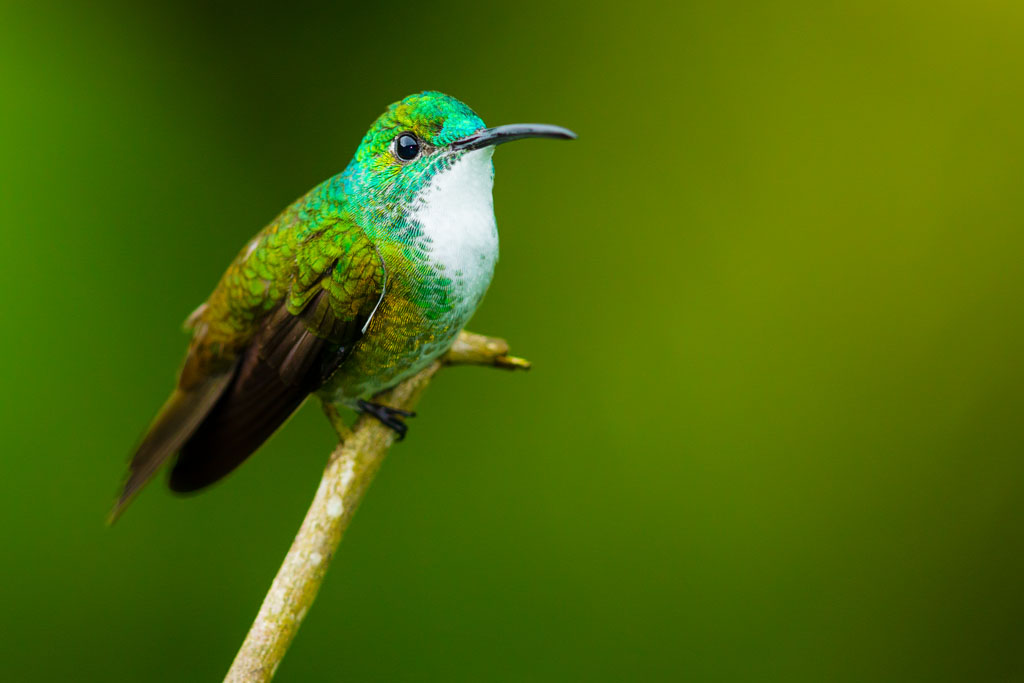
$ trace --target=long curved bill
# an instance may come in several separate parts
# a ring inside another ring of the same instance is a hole
[[[490,128],[486,128],[451,143],[451,148],[457,150],[474,150],[489,146],[493,146],[520,139],[531,138],[576,139],[576,134],[570,130],[557,126],[545,124],[511,124]]]

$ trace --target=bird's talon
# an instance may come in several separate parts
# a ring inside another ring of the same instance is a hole
[[[371,415],[383,424],[394,431],[398,441],[404,440],[408,430],[408,425],[400,418],[405,417],[415,417],[415,412],[409,411],[367,401],[359,400],[358,405],[360,412]]]

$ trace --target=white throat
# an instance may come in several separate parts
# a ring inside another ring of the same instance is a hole
[[[427,243],[426,249],[429,259],[441,275],[452,280],[454,289],[460,304],[474,309],[484,294],[490,282],[498,255],[498,240],[492,194],[493,181],[492,146],[466,153],[449,168],[438,173],[416,198],[411,218],[418,222]]]

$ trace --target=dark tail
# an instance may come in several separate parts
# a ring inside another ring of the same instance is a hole
[[[113,523],[135,496],[167,460],[183,446],[214,407],[229,384],[233,373],[229,372],[209,377],[197,386],[188,390],[177,389],[164,405],[132,457],[126,481],[115,505],[108,518],[108,523]]]

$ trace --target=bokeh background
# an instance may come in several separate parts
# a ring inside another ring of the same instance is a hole
[[[1024,681],[1024,325],[1024,76],[1024,9],[1019,2],[629,2],[483,4],[455,2],[213,7],[204,2],[2,4],[0,10],[0,281],[4,294],[0,349],[0,621],[5,679],[21,681],[215,681],[225,672],[310,501],[333,437],[317,406],[309,404],[238,473],[201,496],[180,500],[154,484],[112,529],[103,524],[130,449],[171,387],[186,343],[179,324],[208,293],[238,248],[292,199],[345,166],[363,132],[387,104],[419,89],[440,89],[467,101],[491,124],[538,120],[573,127],[578,143],[524,142],[499,149],[495,195],[503,252],[494,284],[472,328],[508,337],[536,368],[523,376],[467,368],[447,371],[430,387],[408,440],[392,451],[346,538],[322,592],[277,676],[280,681]]]

